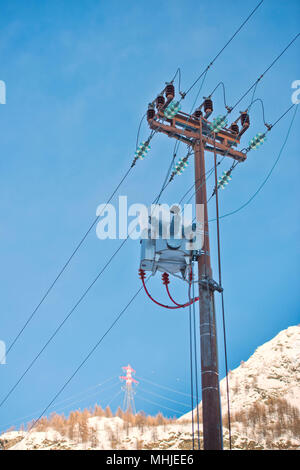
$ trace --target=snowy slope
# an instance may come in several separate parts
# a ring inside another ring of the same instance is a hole
[[[271,340],[259,347],[249,359],[234,370],[229,372],[230,396],[230,406],[232,411],[240,410],[248,407],[258,401],[262,403],[266,402],[270,398],[283,398],[291,404],[300,408],[300,325],[291,327],[282,331]],[[222,406],[223,414],[226,413],[226,379],[224,378],[220,383],[220,387],[222,399]],[[191,419],[191,412],[178,419]]]
[[[137,427],[131,427],[127,430],[122,419],[117,417],[110,418],[100,417],[94,417],[89,419],[89,426],[94,428],[96,432],[93,439],[85,443],[79,442],[76,438],[72,440],[56,431],[50,429],[45,432],[37,432],[33,431],[29,433],[13,431],[3,434],[0,438],[2,448],[12,450],[68,450],[95,449],[99,450],[116,449],[122,450],[151,449],[191,449],[191,423],[175,423],[171,425],[151,426],[145,427],[142,430]]]

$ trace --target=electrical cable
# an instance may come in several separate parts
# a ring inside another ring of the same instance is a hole
[[[181,415],[182,413],[182,411],[179,411],[174,409],[158,403],[148,399],[144,397],[139,394],[138,396],[137,394],[137,398],[150,403],[155,405],[161,408],[169,410]]]
[[[296,40],[299,37],[300,33],[298,33],[290,42],[285,48],[273,61],[268,67],[259,77],[250,87],[235,104],[234,106],[230,108],[230,112],[232,112],[238,105],[249,93],[255,86],[255,90],[257,86],[257,85],[266,74],[273,66],[279,59],[289,48]],[[228,111],[227,116],[229,113]]]
[[[227,47],[243,27],[249,20],[260,6],[263,2],[263,0],[259,2],[259,3],[254,9],[248,16],[246,19],[239,27],[219,52],[205,69],[193,83],[189,88],[184,94],[186,96],[191,90],[198,82],[201,78],[209,69],[217,59]]]
[[[175,393],[185,396],[190,397],[191,395],[174,389],[170,387],[156,383],[150,380],[139,376],[139,378],[138,376],[139,381],[144,381],[150,384],[160,388],[163,389],[174,392]]]
[[[261,184],[255,192],[246,202],[236,209],[220,216],[219,219],[222,219],[238,212],[247,206],[248,206],[261,190],[265,185],[273,172],[281,156],[287,142],[298,108],[296,106],[287,134],[280,150],[278,156],[275,161],[267,175]],[[217,219],[212,219],[208,221],[210,222],[214,221]],[[279,122],[280,118],[279,120],[275,123]],[[293,107],[289,108],[290,109]]]
[[[192,347],[193,349],[192,338],[192,323],[191,302],[191,282],[189,282],[188,290],[189,304],[189,348],[190,358],[189,356],[190,364],[190,378],[191,398],[191,402],[192,424],[192,448],[194,451],[195,447],[194,426],[194,399],[193,395],[194,391],[193,378],[193,354]]]
[[[248,112],[252,106],[255,102],[260,102],[261,104],[262,109],[262,113],[263,121],[264,125],[267,125],[267,123],[265,119],[265,112],[263,100],[259,98],[254,99],[256,100],[252,100],[250,105],[247,110]]]
[[[139,386],[139,390],[143,391],[142,392],[151,394],[158,397],[162,398],[166,400],[171,401],[174,403],[190,408],[188,407],[191,406],[184,403],[178,401],[154,392],[150,392],[152,391],[141,389]]]
[[[199,300],[199,297],[195,297],[194,299],[190,301],[186,304],[178,304],[173,298],[170,293],[168,286],[166,286],[167,293],[171,301],[177,306],[181,308],[185,308],[183,307],[189,306],[193,304]]]
[[[97,390],[95,393],[95,391],[91,394],[89,394],[89,395],[78,400],[76,400],[68,404],[63,406],[64,407],[55,408],[55,412],[62,411],[69,407],[79,403],[83,401],[83,400],[90,399],[93,397],[99,397],[99,393]],[[103,389],[102,391],[104,392],[108,390],[110,390],[116,387],[120,383],[114,383],[114,384],[110,386]],[[52,408],[56,405],[54,404],[53,403]]]
[[[181,92],[181,70],[179,66],[171,82],[172,83],[173,83],[177,75],[178,75],[178,89],[180,94]]]
[[[185,304],[178,304],[175,306],[171,306],[163,304],[155,300],[151,295],[148,290],[144,279],[145,275],[145,273],[144,271],[140,269],[139,272],[140,278],[142,282],[142,285],[147,295],[153,303],[154,303],[159,306],[164,308],[173,310],[181,308],[184,308],[190,305],[189,301]],[[196,300],[197,299],[193,299],[192,302],[195,302]]]
[[[81,239],[63,266],[54,280],[50,285],[43,296],[26,321],[6,351],[6,357],[14,346],[37,312],[52,290],[57,282],[64,272],[77,252],[84,242],[88,235],[91,231],[97,222],[116,193],[131,171],[136,162],[134,161],[121,180],[112,193],[108,199],[101,212],[93,221],[86,232]],[[141,119],[138,129],[137,136],[136,145],[136,149],[138,146],[138,142],[141,126],[144,119],[146,115],[146,112]],[[148,140],[149,141],[152,139],[156,132],[152,131]],[[175,75],[176,78],[176,75],[179,69],[178,69]],[[163,187],[162,191],[165,189]],[[3,356],[2,360],[5,358]]]
[[[191,108],[190,111],[190,115],[188,119],[186,121],[186,125],[189,121],[192,113],[199,96],[202,89],[207,75],[207,70],[204,74],[203,79],[201,83],[198,91]],[[181,143],[181,141],[177,141],[175,144],[174,151],[175,156],[178,152],[179,147]],[[174,156],[173,162],[175,158]]]
[[[293,107],[298,106],[294,104],[292,105],[277,119],[270,127],[271,127],[268,131],[272,130],[275,126],[275,124],[276,126],[278,122],[279,123],[282,118],[283,120],[283,116],[284,118],[285,116]]]
[[[162,193],[166,188],[170,181],[168,181],[170,173],[171,173],[172,167],[174,163],[176,156],[176,143],[173,152],[173,154],[171,160],[171,162],[168,168],[166,176],[162,185],[161,191],[160,192],[155,202],[157,204],[158,204]]]
[[[293,104],[277,119],[273,125],[270,125],[265,122],[264,114],[263,110],[263,117],[265,125],[267,125],[268,128],[266,132],[270,132],[279,121],[296,105]],[[205,180],[196,190],[188,200],[187,203],[193,198],[213,173],[214,171],[214,167],[213,167],[205,173],[205,175],[209,174],[208,175],[205,179]],[[239,161],[235,161],[232,165],[228,171],[230,174],[240,162]],[[218,163],[217,161],[217,166],[219,166],[228,154],[230,149],[229,148]],[[252,100],[248,108],[249,111],[253,103],[255,103],[255,101],[261,101],[262,106],[264,105],[263,104],[262,100],[258,98],[259,99]],[[213,193],[210,197],[207,202],[207,203],[211,200],[215,193],[216,189],[215,187]],[[193,184],[187,192],[182,198],[180,202],[193,187],[195,185]],[[231,145],[232,146],[237,141],[238,137],[238,135]],[[243,149],[247,151],[251,149]],[[194,217],[193,222],[195,219]],[[215,134],[212,135],[215,136]],[[264,106],[263,109],[264,110]]]
[[[139,142],[139,138],[141,127],[142,124],[144,119],[147,114],[148,113],[144,113],[144,115],[143,115],[139,124],[137,135],[136,142],[136,150],[137,150]]]
[[[191,109],[190,114],[192,113],[193,109],[201,91],[205,81],[208,70],[214,62],[227,46],[239,31],[250,18],[263,1],[264,0],[262,0],[252,12],[232,37],[211,63],[203,72],[189,89],[186,93],[181,93],[182,97],[181,99],[186,96],[186,95],[202,77],[203,75],[203,79],[195,99]],[[170,167],[167,174],[168,175],[173,164],[181,142],[179,140],[175,145],[174,149],[173,156]],[[172,81],[174,81],[175,78],[177,74],[180,69],[177,69],[177,71]],[[224,90],[224,100],[225,98],[225,88]],[[154,132],[158,132],[159,129],[158,129]],[[158,201],[160,197],[161,196],[159,196]],[[224,88],[224,83],[223,86]],[[189,118],[187,121],[188,122]]]
[[[38,418],[32,425],[28,430],[26,435],[24,436],[22,440],[25,438],[28,433],[30,433],[34,426],[39,422],[42,417],[47,411],[71,381],[92,355],[97,349],[108,334],[113,328],[124,314],[128,308],[132,303],[141,291],[143,287],[140,287],[135,294],[134,294],[126,305],[118,315],[109,327],[85,357],[76,369],[69,378],[59,390],[44,409]],[[147,279],[146,283],[149,280]]]
[[[211,169],[206,172],[205,174],[209,174],[208,175],[202,183],[197,187],[195,191],[189,198],[186,203],[187,204],[195,197],[198,192],[212,175],[214,170],[212,167]],[[223,159],[218,163],[220,165],[222,163]],[[193,188],[195,185],[194,183]],[[226,156],[222,157],[225,158],[225,157]]]
[[[93,392],[92,394],[86,395],[87,392],[91,391],[103,386],[106,383],[113,379],[117,379],[117,376],[113,376],[101,383],[94,386],[90,387],[84,391],[73,395],[65,399],[60,401],[53,404],[52,407],[56,407],[60,405],[65,404],[65,406],[63,407],[56,408],[56,411],[63,409],[81,401],[89,397],[99,393],[99,390]],[[2,429],[13,425],[17,423],[22,422],[26,419],[31,418],[42,411],[42,408],[27,415],[21,417],[14,420],[9,423],[1,424]],[[70,403],[66,403],[75,398],[77,398],[85,393],[85,395],[83,398],[74,400]],[[109,388],[105,388],[100,390],[100,392],[104,391]],[[118,384],[117,383],[112,385],[114,386]]]
[[[105,209],[131,171],[133,167],[130,167],[125,174],[107,201],[101,212],[93,221],[84,235],[81,239],[60,271],[43,296],[22,327],[8,348],[6,352],[6,357],[14,346],[39,309],[52,290],[55,285],[66,269],[77,252],[84,242],[88,235],[99,219],[103,213]]]
[[[114,252],[104,266],[97,275],[92,282],[83,293],[79,299],[63,320],[58,326],[39,352],[31,362],[27,368],[21,376],[5,396],[0,403],[0,408],[7,400],[11,394],[22,380],[32,367],[36,361],[54,338],[66,322],[71,316],[78,306],[83,300],[96,282],[101,276],[124,245],[129,238],[130,234],[127,235],[127,236],[119,246]]]
[[[200,427],[199,406],[199,401],[198,380],[198,361],[197,357],[198,353],[197,348],[196,325],[196,323],[195,302],[194,304],[193,302],[193,320],[194,342],[194,355],[195,371],[195,375],[196,397],[196,404],[197,404],[196,408],[197,420],[197,430],[198,450],[202,449],[201,448],[200,435]],[[194,299],[195,296],[195,283],[193,283],[193,295],[192,293]],[[192,265],[192,279],[193,277],[193,263]]]
[[[106,407],[107,407],[112,403],[114,399],[122,393],[122,390],[119,390],[107,403]]]
[[[7,358],[8,355],[11,350],[31,321],[58,281],[66,269],[77,252],[80,248],[95,225],[118,190],[133,169],[135,162],[133,162],[120,181],[112,193],[103,207],[100,214],[96,216],[96,217],[91,224],[61,269],[42,297],[41,299],[19,331],[6,351],[5,357]],[[144,118],[146,114],[142,118],[139,125],[137,137],[137,141],[139,134],[141,125]],[[150,141],[153,137],[152,132],[148,140]],[[2,360],[5,358],[3,356]]]
[[[208,97],[209,98],[211,98],[219,86],[222,85],[223,92],[223,96],[224,106],[226,109],[228,108],[226,100],[226,96],[225,87],[224,83],[222,81],[218,83],[218,84],[212,92]]]
[[[90,290],[114,258],[123,246],[128,239],[127,237],[113,254],[92,282],[84,292],[74,306],[63,320],[55,330],[39,352],[31,362],[19,379],[17,381],[5,396],[0,403],[0,409],[7,400],[12,393],[29,371],[40,356],[57,334],[78,306],[86,296]]]
[[[259,82],[257,82],[254,87],[252,95],[250,104],[248,108],[249,110],[250,108],[251,107],[254,100],[255,95],[257,87]]]
[[[224,293],[222,289],[221,293],[222,316],[223,326],[224,353],[225,361],[226,384],[227,398],[227,411],[228,421],[229,439],[229,443],[230,451],[232,448],[231,423],[230,406],[229,382],[228,369],[227,345],[226,332],[225,312],[224,301]],[[217,168],[216,141],[214,136],[214,158],[215,180],[215,186],[216,188],[215,193],[216,209],[217,231],[217,240],[218,262],[219,286],[222,288],[222,284],[221,261],[221,249],[220,236],[219,213],[218,185]]]
[[[170,283],[169,280],[169,274],[166,272],[164,272],[162,276],[162,279],[163,283],[165,286],[168,296],[172,302],[174,304],[179,307],[183,308],[185,304],[180,304],[175,301],[172,296],[169,290],[168,284]],[[193,297],[193,301],[190,300],[192,299],[189,299],[189,303],[194,303],[199,300],[199,297]]]
[[[196,183],[202,178],[198,178],[190,187],[182,197],[180,200],[178,204],[181,204],[183,200],[188,194],[195,186],[195,182]],[[211,167],[210,169],[206,171],[205,176],[208,175],[205,179],[206,182],[209,177],[210,177],[214,170],[214,167]],[[202,183],[197,189],[195,193],[191,196],[193,197],[196,193],[201,188],[204,183]],[[223,159],[217,164],[220,165]],[[190,197],[188,201],[190,201],[191,198]]]

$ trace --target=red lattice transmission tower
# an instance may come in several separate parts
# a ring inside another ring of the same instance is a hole
[[[128,363],[128,366],[123,366],[122,369],[126,372],[126,376],[120,376],[120,380],[125,381],[125,386],[121,388],[125,392],[123,404],[123,409],[125,412],[129,412],[135,414],[136,414],[136,412],[134,400],[134,395],[135,393],[133,388],[133,384],[138,384],[138,381],[134,379],[132,375],[136,372]]]

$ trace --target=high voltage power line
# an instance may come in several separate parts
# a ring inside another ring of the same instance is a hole
[[[185,404],[187,403],[180,402],[177,400],[171,399],[173,398],[166,397],[162,395],[155,392],[143,389],[140,387],[139,386],[139,391],[141,391],[145,393],[149,393],[150,394],[164,399],[180,405],[187,407],[191,406],[189,405]]]
[[[174,409],[174,408],[169,407],[160,403],[155,402],[149,399],[144,397],[139,394],[138,397],[138,398],[151,404],[153,404],[159,407],[167,410],[170,411],[174,412],[178,414],[180,414],[183,412]]]
[[[80,392],[53,404],[51,408],[55,407],[56,412],[67,408],[84,400],[102,392],[108,390],[117,385],[119,385],[119,382],[114,383],[113,385],[108,387],[102,388],[105,384],[114,379],[118,378],[117,376],[113,376],[103,382],[88,388],[84,391]],[[42,408],[34,411],[29,414],[19,417],[8,423],[1,424],[1,428],[3,429],[13,425],[17,423],[24,422],[24,420],[33,418],[44,409]],[[94,390],[93,394],[87,393],[92,391]],[[62,403],[64,406],[62,407]]]

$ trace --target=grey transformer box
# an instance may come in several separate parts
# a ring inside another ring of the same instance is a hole
[[[164,237],[163,222],[159,221],[158,225],[159,229],[156,233],[152,230],[148,228],[148,238],[144,238],[140,241],[141,245],[141,254],[140,269],[152,272],[153,275],[158,271],[173,274],[180,274],[185,280],[188,274],[190,265],[192,260],[199,256],[199,250],[194,250],[194,244],[196,237],[196,224],[193,224],[189,227],[184,228],[182,224],[177,231],[177,237],[174,229],[175,223],[174,218],[174,214],[171,213],[171,218],[168,238]],[[151,217],[148,218],[151,226]]]

